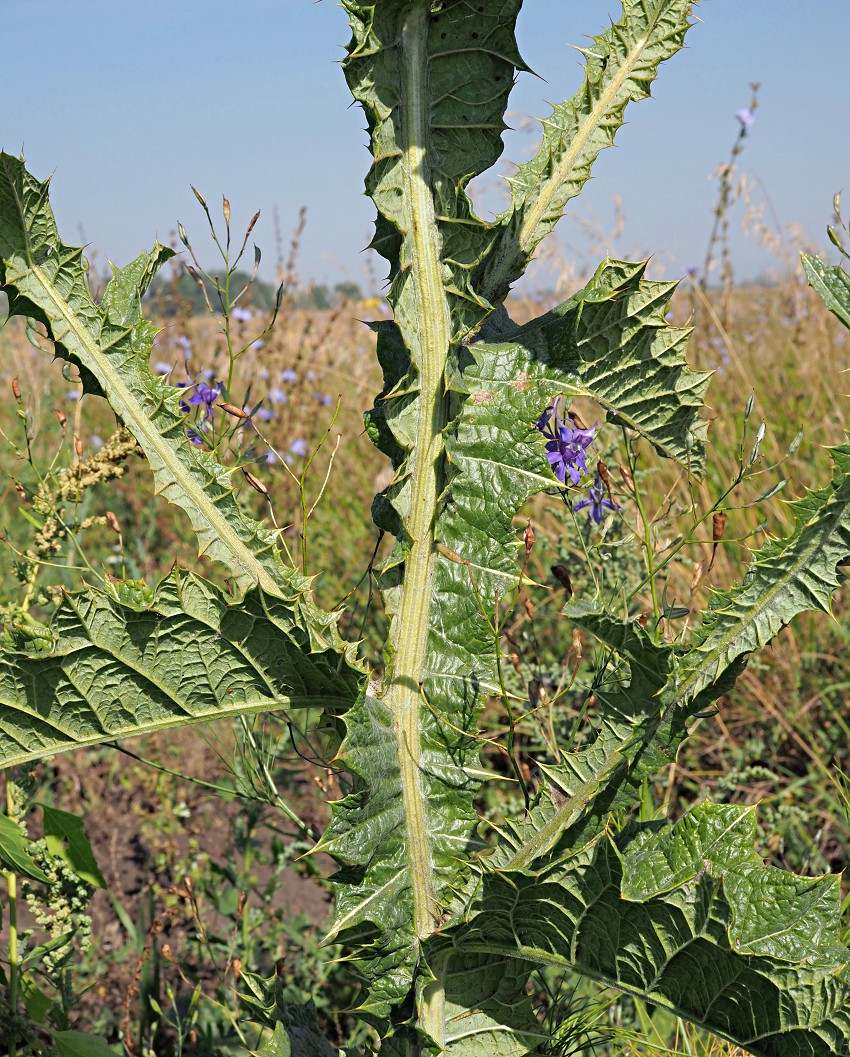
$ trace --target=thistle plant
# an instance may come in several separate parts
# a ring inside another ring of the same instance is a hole
[[[171,251],[159,245],[115,273],[96,304],[80,250],[61,243],[43,184],[15,157],[0,155],[0,278],[12,312],[43,323],[58,355],[78,368],[85,392],[106,399],[149,463],[156,494],[185,512],[202,552],[225,568],[231,589],[178,567],[156,584],[116,579],[63,596],[49,625],[9,621],[0,660],[0,762],[4,766],[192,721],[270,710],[322,712],[343,793],[316,848],[336,860],[335,912],[328,938],[342,944],[364,990],[357,1015],[373,1026],[386,1054],[518,1055],[570,1051],[555,1008],[538,1017],[525,986],[539,966],[598,981],[691,1021],[763,1057],[850,1054],[850,952],[838,943],[839,880],[796,876],[765,864],[755,851],[755,810],[698,803],[674,824],[634,820],[642,790],[742,671],[749,656],[803,610],[827,609],[850,553],[850,446],[835,447],[833,479],[795,502],[796,529],[757,552],[742,583],[715,595],[691,639],[670,644],[645,620],[623,614],[612,597],[578,596],[563,613],[600,644],[606,658],[593,681],[593,733],[554,760],[537,760],[538,780],[523,782],[526,810],[497,826],[478,816],[476,796],[492,776],[480,761],[480,712],[488,697],[517,708],[502,679],[504,618],[528,583],[517,513],[535,493],[589,482],[591,520],[620,514],[592,465],[592,441],[613,424],[697,478],[705,462],[706,427],[700,411],[709,378],[685,362],[688,332],[665,319],[674,284],[646,279],[645,264],[605,260],[585,288],[537,320],[515,326],[503,305],[507,295],[621,126],[628,104],[646,98],[660,65],[681,48],[690,23],[690,0],[624,0],[620,19],[586,46],[583,87],[544,120],[540,150],[511,178],[509,207],[490,224],[474,214],[466,185],[498,161],[509,91],[524,66],[513,35],[522,0],[342,0],[353,32],[342,70],[367,119],[373,158],[365,186],[378,211],[373,246],[388,262],[392,319],[373,323],[385,385],[366,417],[369,436],[393,464],[394,479],[373,501],[374,523],[396,541],[379,574],[390,623],[383,670],[369,672],[311,592],[311,581],[286,560],[278,533],[250,518],[234,497],[232,472],[186,432],[185,393],[149,369],[156,329],[143,317],[141,297]],[[262,1054],[328,1052],[308,1009],[286,1006],[276,985],[245,973],[241,981],[250,1015],[270,1029]],[[816,282],[848,309],[846,275],[809,260]],[[575,401],[599,408],[595,426],[582,423]],[[199,386],[194,393],[212,417],[223,413]]]

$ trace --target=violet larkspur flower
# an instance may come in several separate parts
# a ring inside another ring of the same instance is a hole
[[[157,361],[155,364],[155,369],[158,375],[168,375],[172,370],[174,365],[168,363],[164,361]]]
[[[209,386],[203,381],[199,381],[193,385],[195,392],[188,399],[188,405],[203,406],[203,418],[206,420],[212,417],[212,404],[220,397],[223,387],[220,382],[215,386]],[[181,402],[181,409],[188,406]]]
[[[755,116],[752,110],[747,107],[743,107],[736,111],[735,116],[741,124],[742,128],[747,129],[756,121]]]
[[[203,439],[198,433],[188,428],[185,432],[188,438],[192,444],[201,446],[203,443]]]
[[[247,322],[252,318],[253,314],[251,310],[247,308],[235,307],[231,311],[231,318],[238,322]]]
[[[286,368],[280,372],[280,380],[285,383],[293,383],[297,381],[298,377],[296,372],[291,368]]]
[[[275,412],[268,408],[261,407],[255,412],[255,417],[264,422],[272,421],[275,417]]]
[[[546,447],[547,458],[558,480],[564,483],[568,472],[573,485],[578,484],[582,473],[588,474],[585,451],[594,439],[596,426],[585,429],[567,425],[558,413],[558,400],[554,404],[547,408],[538,420],[537,428],[548,440]]]
[[[273,387],[269,392],[268,396],[271,401],[276,404],[287,403],[288,399],[287,393],[278,387]]]
[[[303,457],[307,454],[308,448],[306,440],[302,438],[298,438],[289,445],[289,451],[294,455]]]
[[[604,495],[604,487],[600,477],[596,476],[594,483],[591,487],[589,497],[576,501],[573,505],[573,510],[576,512],[589,507],[588,515],[595,524],[600,524],[605,516],[604,511],[609,510],[616,513],[621,507]]]

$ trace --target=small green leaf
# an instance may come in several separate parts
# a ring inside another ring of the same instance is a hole
[[[827,265],[822,261],[803,252],[801,258],[810,286],[817,291],[826,306],[846,327],[850,328],[850,276],[839,267]]]
[[[74,1031],[58,1031],[53,1033],[53,1040],[56,1046],[59,1057],[117,1057],[122,1051],[109,1045],[103,1038],[82,1032]]]
[[[30,973],[21,973],[19,977],[19,984],[21,993],[28,1016],[33,1022],[40,1025],[44,1024],[48,1015],[55,1005],[54,1001],[38,986]]]
[[[292,1049],[288,1033],[282,1023],[277,1023],[274,1029],[273,1035],[265,1042],[260,1050],[256,1051],[251,1051],[253,1057],[292,1057]]]
[[[106,889],[107,884],[97,864],[93,851],[84,831],[83,820],[74,814],[41,804],[44,821],[44,836],[49,852],[63,861],[83,880],[95,887]]]
[[[757,505],[770,499],[784,489],[788,482],[787,479],[782,479],[763,494],[751,504],[746,504],[747,507]]]
[[[6,815],[0,815],[0,861],[6,868],[35,880],[45,883],[49,883],[49,879],[42,869],[37,865],[29,851],[30,841],[25,837],[16,823]]]

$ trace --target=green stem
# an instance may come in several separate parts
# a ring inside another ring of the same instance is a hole
[[[435,561],[434,523],[437,506],[439,465],[443,455],[442,433],[447,421],[444,374],[452,334],[450,316],[441,277],[440,256],[441,246],[431,188],[427,146],[429,138],[427,95],[429,0],[415,0],[405,21],[401,38],[405,77],[399,109],[405,147],[401,164],[406,216],[407,256],[410,268],[415,326],[402,327],[419,373],[419,400],[416,439],[411,456],[411,500],[405,526],[411,543],[392,633],[394,655],[385,698],[391,714],[396,740],[403,794],[416,937],[423,940],[436,929],[439,913],[429,835],[426,800],[422,788],[420,708]],[[419,1007],[419,1025],[442,1049],[445,1044],[445,996],[443,987],[436,982],[425,989]]]
[[[18,974],[18,941],[17,918],[17,878],[14,870],[8,870],[6,874],[9,914],[9,1008],[13,1034],[9,1042],[9,1057],[17,1057],[17,1047],[15,1021],[17,1006]],[[6,813],[10,818],[14,818],[13,784],[8,770],[5,775]]]

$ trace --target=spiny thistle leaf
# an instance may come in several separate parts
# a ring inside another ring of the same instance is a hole
[[[691,697],[712,683],[719,673],[729,668],[735,661],[764,646],[798,614],[808,611],[831,611],[831,597],[844,578],[838,569],[850,560],[850,444],[829,449],[835,466],[832,481],[826,488],[810,491],[802,498],[788,503],[796,518],[796,525],[792,534],[785,539],[769,541],[753,555],[743,582],[726,591],[715,591],[679,675],[678,695]]]
[[[429,944],[429,959],[451,964],[451,951],[475,951],[500,959],[507,956],[577,972],[664,1008],[739,1044],[758,1057],[826,1057],[850,1053],[850,952],[837,942],[839,898],[838,877],[808,879],[764,866],[754,850],[754,809],[703,804],[672,827],[661,822],[629,827],[617,838],[604,834],[565,861],[535,875],[506,870],[486,873],[478,917]]]
[[[236,605],[208,581],[176,570],[142,598],[139,591],[126,600],[116,590],[90,590],[67,595],[54,616],[49,643],[43,636],[34,648],[31,636],[19,637],[14,626],[9,629],[9,643],[0,650],[0,768],[85,745],[96,744],[183,724],[259,711],[324,706],[333,716],[351,707],[358,695],[359,676],[336,651],[316,652],[301,622],[297,605],[254,588]]]
[[[88,283],[81,249],[62,244],[48,200],[48,182],[38,182],[26,170],[22,160],[0,152],[0,282],[9,297],[10,313],[35,317],[45,325],[59,355],[80,367],[86,391],[105,394],[114,412],[135,436],[152,469],[156,491],[187,513],[198,540],[200,552],[227,565],[242,589],[258,584],[265,590],[292,598],[306,593],[310,582],[280,560],[275,534],[243,513],[233,493],[231,471],[189,441],[180,407],[181,391],[152,375],[148,361],[157,330],[142,316],[141,297],[171,251],[159,245],[120,270],[115,270],[99,304],[95,304]],[[305,599],[303,603],[318,643],[335,641],[333,619],[319,612]]]
[[[464,189],[471,179],[491,167],[501,154],[505,110],[516,72],[526,69],[515,44],[514,27],[522,0],[509,0],[476,4],[463,0],[447,0],[436,7],[428,0],[384,0],[377,4],[343,0],[353,33],[343,68],[352,93],[365,109],[375,161],[365,183],[380,215],[372,246],[390,262],[392,283],[389,298],[395,309],[395,318],[416,361],[415,337],[428,329],[414,274],[424,270],[440,281],[436,300],[447,303],[454,341],[479,324],[490,308],[470,287],[470,277],[492,239],[491,227],[475,217]]]
[[[499,304],[511,284],[523,273],[541,239],[552,229],[563,214],[567,202],[579,194],[601,149],[612,146],[628,104],[648,97],[660,64],[682,48],[694,0],[624,0],[620,19],[588,47],[579,49],[587,59],[583,85],[570,101],[554,106],[551,114],[543,123],[543,139],[537,154],[510,179],[512,198],[511,207],[497,219],[500,229],[497,239],[475,278],[475,288],[484,299]]]

